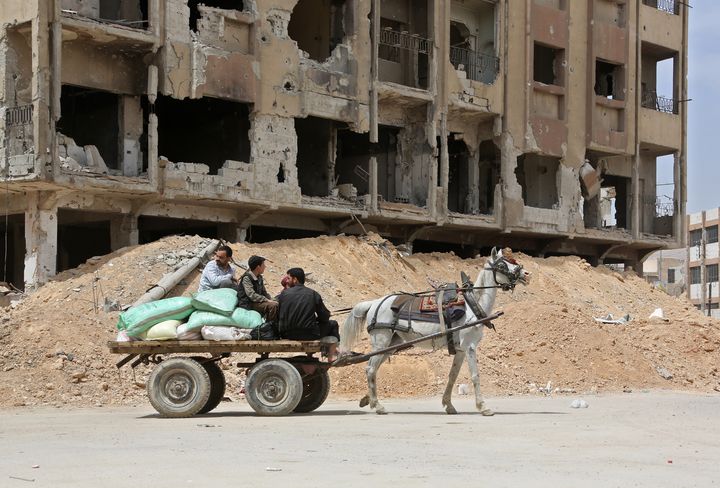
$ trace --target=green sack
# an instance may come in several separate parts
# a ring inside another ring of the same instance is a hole
[[[196,294],[192,299],[192,304],[195,309],[202,311],[212,312],[229,316],[233,313],[238,301],[236,290],[231,288],[221,288],[204,291]]]
[[[137,337],[154,325],[167,320],[182,320],[188,317],[194,311],[191,298],[187,297],[173,297],[143,304],[131,308],[120,314],[119,320],[117,326],[118,330],[125,330],[130,337]]]
[[[211,312],[201,311],[195,311],[190,317],[187,324],[187,330],[197,330],[204,326],[222,326],[249,329],[255,328],[263,323],[262,317],[258,312],[237,307],[231,316],[224,315]]]

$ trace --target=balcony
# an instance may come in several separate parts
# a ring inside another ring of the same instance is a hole
[[[385,28],[380,31],[378,51],[379,63],[379,77],[380,81],[390,82],[425,90],[428,86],[428,71],[429,59],[432,54],[432,40],[406,31],[400,31],[389,28]]]
[[[652,90],[643,90],[642,94],[641,103],[642,107],[670,114],[678,114],[678,104],[676,100],[662,96],[658,96],[656,91]]]
[[[679,15],[680,2],[676,0],[643,0],[642,3],[647,6],[652,7],[664,12],[675,15]]]
[[[500,61],[498,57],[462,48],[454,47],[450,47],[450,60],[452,65],[458,70],[465,71],[467,78],[476,81],[489,85],[493,84],[499,72]]]

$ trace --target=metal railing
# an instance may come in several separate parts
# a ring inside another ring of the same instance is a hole
[[[5,124],[6,128],[15,127],[26,125],[30,125],[32,123],[33,115],[33,107],[32,103],[27,105],[7,108],[5,112]]]
[[[657,9],[671,14],[678,15],[679,13],[679,6],[680,2],[676,0],[643,0],[643,4]]]
[[[493,84],[499,71],[500,61],[498,57],[458,47],[450,47],[450,60],[452,65],[457,69],[464,69],[469,79],[482,82],[486,84]]]
[[[421,37],[417,34],[413,34],[403,31],[395,31],[389,28],[387,28],[380,31],[380,35],[379,44],[393,48],[402,49],[415,52],[429,54],[431,47],[431,40]]]
[[[646,108],[662,112],[676,114],[678,113],[678,104],[676,100],[662,96],[658,96],[656,91],[652,90],[645,90],[642,92],[641,105]]]

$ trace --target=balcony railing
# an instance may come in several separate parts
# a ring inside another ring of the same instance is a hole
[[[656,91],[650,90],[644,90],[642,94],[641,105],[646,108],[666,113],[677,114],[678,112],[678,104],[676,100],[662,96],[658,96]]]
[[[500,63],[498,57],[493,56],[458,47],[450,47],[450,60],[452,65],[457,69],[463,69],[466,73],[468,78],[477,81],[487,84],[491,84],[494,82],[498,72]]]
[[[395,48],[421,53],[429,54],[431,45],[431,41],[416,34],[411,34],[404,31],[395,31],[389,28],[387,28],[380,31],[380,35],[379,44]]]
[[[676,0],[643,0],[643,4],[657,9],[675,15],[679,14],[679,6],[680,2]]]
[[[33,107],[32,103],[27,105],[7,108],[5,114],[5,124],[6,128],[28,125],[32,123],[33,115]]]

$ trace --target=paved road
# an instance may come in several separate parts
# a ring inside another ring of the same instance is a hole
[[[161,419],[149,408],[62,410],[12,410],[0,412],[0,487],[207,487],[214,486],[251,487],[417,487],[421,486],[464,487],[706,487],[720,484],[720,395],[709,396],[667,393],[643,393],[619,395],[582,397],[590,404],[588,409],[569,409],[572,398],[517,397],[488,399],[498,415],[486,418],[474,413],[468,396],[455,401],[460,414],[452,417],[441,412],[438,399],[384,401],[391,415],[377,416],[351,402],[330,401],[314,414],[280,418],[257,418],[244,403],[224,404],[213,414],[186,419]]]

